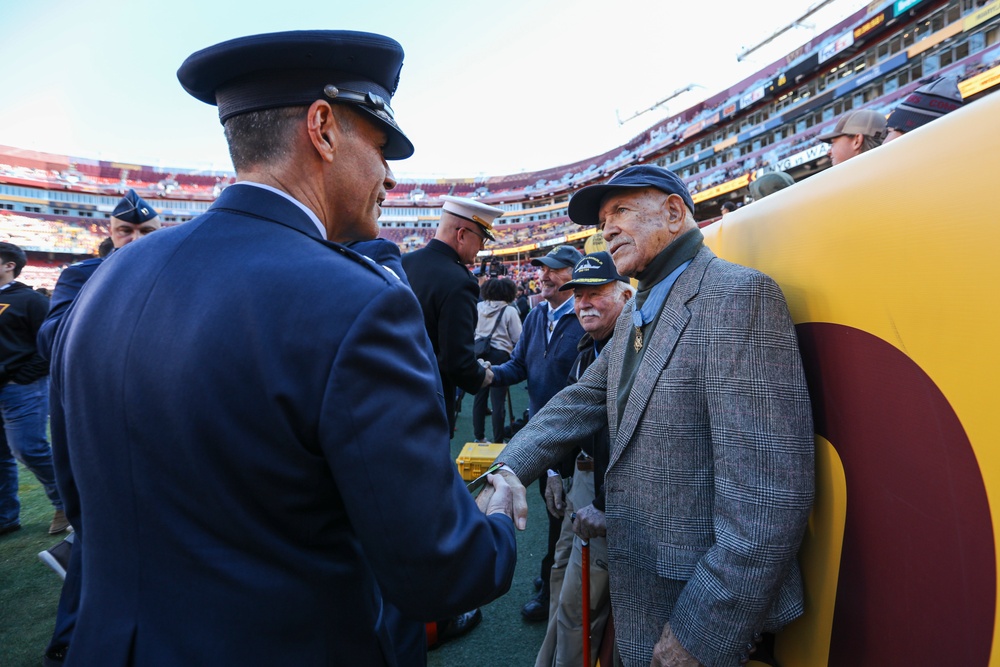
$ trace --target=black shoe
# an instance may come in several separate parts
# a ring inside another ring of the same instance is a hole
[[[51,568],[63,579],[65,579],[73,543],[72,540],[65,539],[47,550],[39,552],[38,556],[40,560]]]
[[[438,635],[438,641],[437,645],[439,645],[468,633],[480,624],[482,617],[481,610],[477,608],[475,610],[461,614],[444,622],[439,622]]]
[[[544,591],[540,591],[537,595],[528,601],[522,608],[521,613],[525,620],[532,622],[540,622],[548,619],[550,599],[548,594]]]
[[[43,657],[43,667],[59,667],[63,665],[65,660],[66,654],[68,648],[67,646],[64,646],[47,650]]]
[[[537,592],[541,590],[543,584],[543,580],[541,576],[537,576],[533,582],[534,590]]]
[[[21,523],[15,523],[4,527],[0,529],[0,536],[15,532],[21,529]]]

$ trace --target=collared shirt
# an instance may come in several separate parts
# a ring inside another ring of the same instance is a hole
[[[548,319],[547,334],[547,340],[550,341],[559,319],[563,316],[574,311],[574,306],[575,296],[571,296],[568,300],[555,309],[549,306],[547,314]]]
[[[324,240],[328,240],[325,227],[314,212],[300,201],[296,199],[286,192],[265,184],[250,181],[240,180],[237,184],[249,185],[263,189],[283,197],[298,206],[313,222],[316,226]]]

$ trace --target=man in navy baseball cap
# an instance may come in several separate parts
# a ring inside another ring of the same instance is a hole
[[[678,195],[690,211],[694,212],[694,203],[685,183],[674,173],[664,168],[653,165],[640,165],[627,168],[615,174],[607,183],[585,187],[574,194],[569,203],[569,215],[573,222],[582,225],[599,225],[598,212],[602,201],[607,194],[615,190],[628,189],[655,188],[665,193]]]

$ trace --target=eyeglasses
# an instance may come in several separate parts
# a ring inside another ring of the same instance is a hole
[[[481,240],[480,247],[485,247],[485,246],[489,240],[484,233],[482,234],[475,230],[469,227],[461,226],[457,229],[463,229],[467,231],[471,231]]]

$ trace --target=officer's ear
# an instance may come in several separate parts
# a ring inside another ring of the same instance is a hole
[[[323,161],[332,163],[335,150],[336,134],[338,127],[331,105],[323,100],[317,100],[310,105],[307,114],[307,133],[312,146]]]

